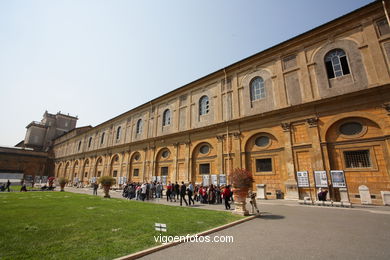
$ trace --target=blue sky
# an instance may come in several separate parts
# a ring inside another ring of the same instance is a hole
[[[368,0],[330,0],[326,1],[300,0],[257,1],[241,0],[176,0],[152,1],[148,0],[130,1],[72,0],[62,1],[54,0],[38,1],[0,0],[0,145],[12,146],[24,139],[26,125],[33,120],[40,121],[45,110],[54,113],[59,111],[79,117],[78,126],[96,125],[161,95],[226,66],[263,50],[372,2]]]

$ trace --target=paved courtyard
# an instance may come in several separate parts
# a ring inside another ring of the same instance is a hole
[[[272,200],[274,201],[259,201],[261,216],[255,219],[213,234],[210,236],[233,236],[234,243],[184,243],[146,256],[142,259],[230,259],[390,259],[390,207],[370,206],[357,206],[351,209],[341,208],[334,208],[298,205],[296,201]],[[202,205],[196,207],[218,210],[224,210],[223,205]],[[67,189],[68,191],[88,193],[93,191],[85,189]],[[120,197],[120,193],[112,192],[113,197]],[[159,202],[166,204],[166,199]]]

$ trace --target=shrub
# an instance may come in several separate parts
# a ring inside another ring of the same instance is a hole
[[[114,178],[110,176],[103,176],[98,179],[98,180],[100,184],[104,186],[107,185],[111,186],[115,184],[116,182],[115,178]]]
[[[230,181],[233,187],[238,188],[249,188],[251,187],[254,180],[251,172],[246,169],[235,168],[233,171],[229,176]]]
[[[59,177],[57,180],[60,185],[64,185],[68,183],[68,180],[67,179],[63,177]]]

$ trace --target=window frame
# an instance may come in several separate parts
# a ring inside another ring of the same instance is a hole
[[[142,119],[138,119],[136,125],[136,133],[137,135],[142,133]]]
[[[211,163],[199,163],[199,175],[203,176],[204,175],[210,175],[211,173]],[[203,165],[208,165],[208,173],[202,173],[202,169],[201,171]]]
[[[340,48],[336,48],[327,52],[324,57],[324,63],[326,71],[327,76],[329,80],[346,76],[351,74],[351,68],[347,53],[342,49]],[[334,58],[337,58],[337,63],[335,62]],[[341,54],[339,53],[342,52]]]
[[[162,125],[165,126],[169,126],[171,123],[171,114],[170,109],[166,109],[165,111],[164,109],[163,116]]]
[[[120,140],[121,134],[121,126],[119,126],[117,127],[116,136],[116,141]]]
[[[208,114],[210,111],[210,101],[208,96],[207,95],[203,95],[199,100],[199,116],[203,116]]]
[[[374,146],[379,145],[379,143],[377,144],[372,144],[372,146],[351,146],[339,147],[341,163],[342,167],[345,172],[363,172],[374,171],[378,171],[378,167],[374,149]],[[356,151],[360,151],[362,150],[368,150],[369,152],[369,156],[371,164],[371,167],[367,168],[348,168],[345,166],[347,166],[344,154],[345,152]]]
[[[259,76],[255,76],[257,77],[252,78],[249,84],[250,90],[250,98],[251,102],[252,102],[264,99],[266,98],[266,93],[265,82],[263,78]],[[260,81],[260,85],[255,85],[256,80],[257,81]]]

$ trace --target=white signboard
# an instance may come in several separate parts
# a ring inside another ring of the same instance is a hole
[[[340,170],[332,170],[330,171],[332,182],[332,186],[335,188],[346,188],[346,185],[344,171]]]
[[[125,176],[124,175],[122,181],[123,183],[121,184],[127,184],[127,177]]]
[[[211,175],[211,183],[216,186],[217,184],[218,186],[218,176],[216,175]]]
[[[163,232],[167,232],[167,228],[166,224],[159,223],[155,223],[155,230],[158,231]]]
[[[161,183],[161,176],[156,176],[156,181]]]
[[[226,175],[224,174],[220,174],[219,177],[219,183],[222,187],[222,185],[226,185],[227,183],[226,179]]]
[[[205,186],[209,186],[210,184],[210,175],[202,175],[202,185]]]
[[[308,172],[306,171],[298,171],[297,173],[297,177],[298,187],[310,187],[309,183]]]
[[[327,188],[328,186],[328,181],[326,171],[314,171],[315,180],[315,184],[317,188]]]
[[[117,177],[118,181],[117,179],[117,183],[120,185],[123,184],[123,178],[121,177]]]
[[[167,176],[161,176],[161,180],[163,185],[167,185]]]

